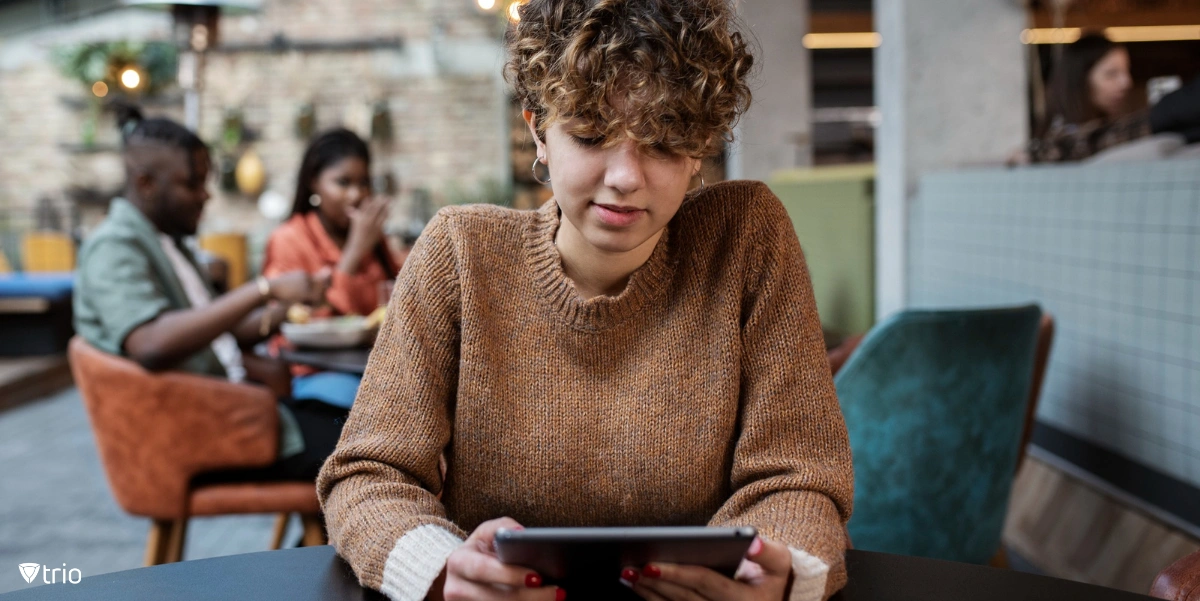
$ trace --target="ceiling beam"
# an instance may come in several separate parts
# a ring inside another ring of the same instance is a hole
[[[809,22],[810,26],[810,33],[849,33],[874,31],[873,17],[871,11],[840,11],[836,12],[813,12],[810,16]]]
[[[1063,27],[1080,28],[1087,30],[1111,27],[1180,25],[1200,25],[1200,7],[1189,8],[1183,7],[1174,8],[1131,10],[1118,12],[1112,11],[1094,11],[1070,10],[1064,16]],[[1056,26],[1051,12],[1044,10],[1033,10],[1031,16],[1031,26],[1037,28],[1050,28]]]

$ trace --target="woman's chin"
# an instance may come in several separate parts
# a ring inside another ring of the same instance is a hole
[[[608,254],[621,254],[633,251],[643,246],[653,235],[638,231],[622,231],[600,230],[588,233],[585,237],[590,246],[601,252]]]

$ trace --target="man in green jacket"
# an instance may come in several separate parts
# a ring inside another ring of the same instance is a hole
[[[207,186],[211,162],[208,147],[185,127],[166,119],[143,119],[136,111],[123,123],[126,182],[124,198],[113,199],[107,218],[86,241],[80,251],[74,305],[76,332],[94,346],[109,353],[129,357],[149,370],[179,370],[225,378],[234,382],[269,381],[259,368],[263,363],[241,353],[272,334],[285,317],[287,307],[295,303],[320,304],[329,278],[313,277],[298,271],[271,279],[261,278],[217,297],[185,241],[195,235],[208,195]],[[268,468],[223,476],[229,479],[312,479],[336,444],[346,411],[313,403],[298,403],[284,397],[280,404],[280,441],[278,461]]]

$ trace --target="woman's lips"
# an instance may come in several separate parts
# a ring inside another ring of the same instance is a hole
[[[631,225],[640,219],[647,212],[643,209],[639,209],[632,207],[623,207],[616,205],[607,205],[592,203],[591,207],[593,211],[601,221],[607,225],[618,227],[626,227]]]

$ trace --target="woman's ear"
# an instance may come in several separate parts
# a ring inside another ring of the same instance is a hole
[[[308,182],[308,187],[311,193],[315,193],[320,194],[319,190],[322,176],[328,168],[328,166],[324,166],[320,169],[316,170]]]
[[[532,136],[537,148],[538,156],[544,158],[546,157],[546,150],[544,141],[540,137],[537,130],[537,126],[536,117],[532,111],[524,108],[522,115]]]

